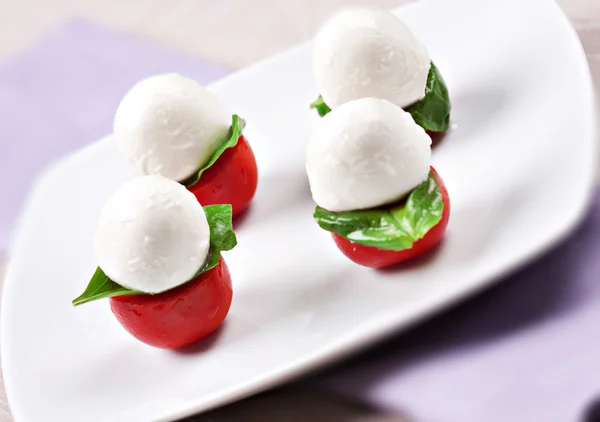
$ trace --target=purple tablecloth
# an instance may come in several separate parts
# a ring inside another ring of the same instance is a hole
[[[310,385],[366,401],[425,422],[536,422],[577,421],[593,399],[600,397],[600,199],[596,199],[592,213],[572,238],[532,265],[466,304],[435,319],[422,326],[314,381]],[[131,37],[107,30],[83,21],[72,21],[58,27],[23,55],[0,65],[0,128],[2,153],[0,157],[0,251],[7,246],[7,238],[28,187],[38,171],[54,159],[111,131],[113,113],[120,98],[135,81],[154,73],[176,71],[206,83],[226,73],[224,68],[152,47]]]

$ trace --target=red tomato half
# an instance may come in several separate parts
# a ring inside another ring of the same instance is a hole
[[[244,136],[240,136],[235,147],[226,149],[216,162],[202,174],[198,182],[188,188],[196,197],[202,205],[231,204],[233,217],[248,207],[256,191],[258,179],[258,173],[256,160],[249,144]]]
[[[375,247],[358,244],[352,242],[338,234],[332,233],[332,236],[339,249],[351,260],[356,263],[367,267],[376,268],[380,268],[410,260],[429,251],[441,242],[449,220],[450,212],[450,201],[446,186],[434,168],[430,168],[434,175],[441,191],[444,208],[440,222],[435,226],[422,238],[413,243],[412,248],[400,251],[382,250]]]
[[[228,314],[232,299],[231,277],[225,261],[221,258],[217,266],[211,270],[204,273],[195,279],[170,291],[154,295],[145,294],[132,296],[118,296],[110,298],[111,310],[124,328],[132,335],[142,342],[155,347],[170,349],[175,349],[194,343],[216,330]]]

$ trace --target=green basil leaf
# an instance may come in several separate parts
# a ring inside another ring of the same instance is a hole
[[[203,207],[206,215],[210,230],[210,246],[208,255],[204,264],[192,278],[193,280],[203,273],[212,269],[218,264],[221,251],[228,251],[234,248],[237,244],[237,239],[232,226],[232,206],[229,204],[213,205]]]
[[[203,273],[212,269],[218,264],[221,250],[227,251],[233,249],[237,243],[237,239],[232,227],[232,208],[230,204],[224,205],[213,205],[203,207],[206,215],[210,230],[210,247],[206,261],[190,281],[198,277]],[[145,293],[129,289],[118,284],[107,276],[100,267],[98,267],[84,292],[78,297],[71,302],[76,306],[97,300],[115,296],[145,294]]]
[[[417,124],[427,130],[435,132],[443,132],[449,129],[450,125],[450,116],[451,106],[447,87],[439,71],[433,62],[431,62],[425,89],[425,97],[404,109],[409,112]],[[310,105],[310,107],[316,109],[320,116],[323,117],[331,111],[320,94],[317,100]]]
[[[375,247],[381,250],[390,250],[397,251],[409,249],[413,246],[414,242],[424,237],[441,220],[444,206],[440,189],[434,174],[430,172],[428,178],[410,193],[407,199],[404,203],[386,208],[382,208],[336,213],[329,211],[317,206],[313,216],[321,228],[339,235],[355,243]]]
[[[193,175],[182,183],[185,186],[189,188],[199,181],[204,171],[205,171],[213,165],[223,153],[227,149],[233,147],[237,144],[239,137],[241,136],[246,124],[244,119],[243,119],[237,115],[232,115],[232,122],[228,137],[219,147],[210,158],[210,160]]]
[[[447,87],[439,71],[432,61],[431,64],[426,85],[424,98],[407,108],[406,111],[410,113],[417,124],[427,130],[435,132],[443,132],[449,129],[450,125],[450,116],[451,106]]]
[[[206,214],[208,223],[210,228],[210,240],[211,248],[221,251],[228,251],[234,248],[237,244],[237,240],[232,225],[232,206],[229,204],[224,204],[222,205],[214,205],[204,206],[203,208]]]
[[[104,273],[100,267],[98,267],[92,277],[85,291],[78,297],[72,301],[73,305],[76,306],[93,301],[114,296],[139,294],[140,293],[121,286],[113,281]]]
[[[312,109],[316,109],[320,117],[323,117],[331,111],[331,110],[324,101],[321,95],[319,95],[318,99],[311,104],[310,107]]]

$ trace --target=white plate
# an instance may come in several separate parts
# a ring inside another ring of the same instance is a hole
[[[318,228],[311,218],[313,207],[304,171],[305,140],[318,117],[306,107],[317,94],[310,70],[310,45],[305,45],[228,77],[213,86],[215,91],[249,122],[247,132],[260,166],[259,189],[250,215],[238,226],[239,246],[226,255],[234,282],[234,302],[225,326],[211,342],[180,353],[150,348],[128,336],[112,316],[105,300],[74,309],[69,302],[84,288],[95,267],[90,244],[98,210],[107,198],[129,175],[107,138],[61,162],[43,175],[32,196],[18,230],[4,293],[1,331],[3,368],[10,405],[17,421],[145,421],[168,420],[221,405],[285,381],[397,331],[486,286],[502,274],[540,253],[570,231],[585,211],[593,181],[595,156],[592,88],[588,68],[577,36],[555,4],[547,0],[521,1],[441,0],[421,3],[398,11],[427,45],[449,85],[456,128],[434,151],[434,164],[448,185],[452,203],[452,213],[446,241],[438,253],[424,263],[395,271],[375,271],[353,265],[338,252],[328,234]]]

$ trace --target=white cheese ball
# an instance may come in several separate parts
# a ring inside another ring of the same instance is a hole
[[[150,77],[139,82],[130,89],[119,104],[115,117],[113,130],[120,151],[132,165],[137,173],[143,175],[155,174],[183,182],[207,162],[218,147],[227,138],[231,122],[231,115],[213,94],[193,80],[177,74],[163,74]]]
[[[94,243],[95,255],[99,266],[112,280],[125,287],[147,293],[159,293],[173,288],[191,279],[204,263],[209,251],[210,230],[204,210],[192,193],[179,183],[163,177],[154,175],[137,177],[121,186],[109,199],[101,211],[95,232]]]
[[[422,128],[415,123],[411,115],[388,101],[372,98],[365,98],[349,102],[332,111],[319,121],[309,141],[307,152],[306,169],[313,198],[318,205],[330,211],[337,212],[373,208],[400,200],[428,177],[431,158],[431,139]]]
[[[313,70],[319,90],[326,104],[332,109],[354,99],[369,97],[385,99],[401,107],[405,107],[423,98],[430,65],[430,59],[428,51],[415,37],[405,24],[389,11],[373,9],[349,9],[334,15],[320,30],[314,39],[313,60]]]

